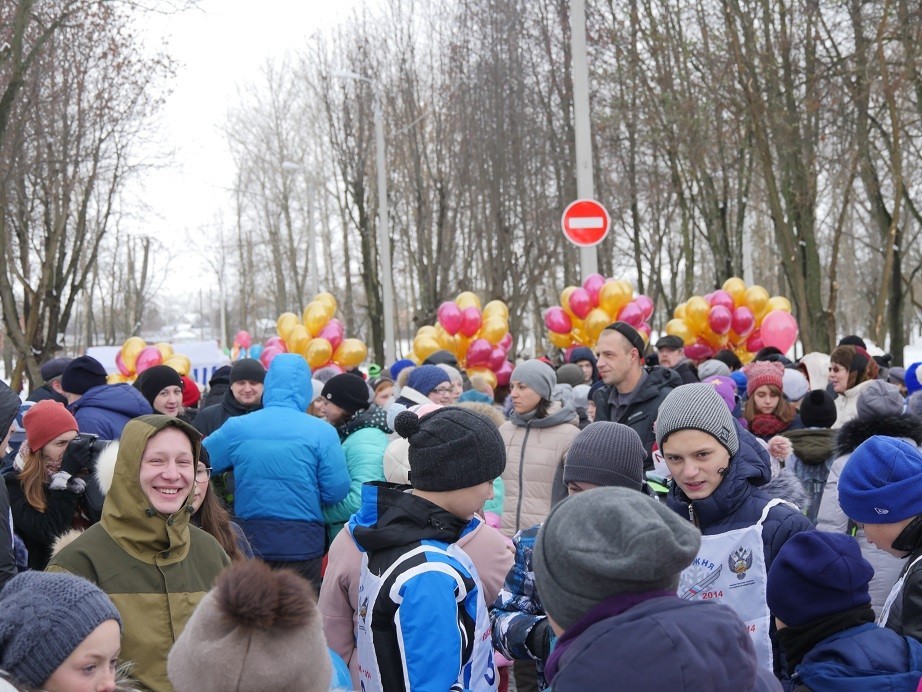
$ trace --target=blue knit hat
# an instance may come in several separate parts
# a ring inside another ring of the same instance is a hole
[[[397,378],[400,372],[408,367],[412,367],[416,364],[412,360],[406,359],[401,359],[390,365],[388,369],[392,378],[396,381]]]
[[[450,384],[450,379],[448,373],[441,368],[435,365],[422,365],[411,372],[407,381],[409,387],[426,396],[433,390],[443,383]]]
[[[916,447],[896,438],[878,435],[870,438],[857,447],[848,460],[839,478],[838,491],[840,506],[849,518],[857,522],[872,524],[891,524],[922,514],[922,455]]]
[[[798,627],[871,603],[868,585],[874,573],[872,566],[863,556],[856,540],[848,534],[816,531],[804,531],[796,534],[786,541],[774,559],[768,573],[766,595],[767,603],[772,614],[789,626]]]
[[[905,379],[904,383],[908,394],[910,395],[917,391],[922,390],[922,385],[918,378],[918,368],[922,363],[917,362],[912,364],[905,372]]]
[[[746,396],[748,382],[748,378],[742,370],[730,372],[730,376],[736,384],[738,395],[742,397]]]

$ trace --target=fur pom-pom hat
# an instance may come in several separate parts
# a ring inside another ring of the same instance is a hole
[[[261,561],[252,559],[230,565],[218,578],[215,586],[201,601],[168,656],[168,676],[177,692],[223,692],[227,690],[302,690],[306,692],[325,692],[329,689],[333,671],[312,585],[291,570],[273,570]]]

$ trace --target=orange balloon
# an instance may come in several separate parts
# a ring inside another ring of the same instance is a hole
[[[470,291],[466,291],[459,294],[454,301],[456,304],[462,311],[468,307],[475,307],[479,309],[481,308],[481,302],[478,296],[474,293]]]
[[[304,354],[308,343],[311,339],[311,335],[303,324],[298,323],[289,331],[289,335],[285,342],[289,352],[294,353]]]
[[[188,376],[191,369],[191,360],[186,356],[182,354],[175,354],[161,363],[174,369],[181,375]]]
[[[746,284],[740,277],[731,277],[724,282],[721,289],[725,291],[733,298],[735,307],[739,307],[745,304]]]
[[[413,342],[413,352],[419,360],[421,362],[437,351],[447,347],[442,346],[438,340],[429,336],[417,336]]]
[[[136,336],[131,336],[123,344],[121,351],[122,360],[126,368],[133,373],[135,370],[137,357],[147,345],[145,340]]]
[[[617,280],[604,283],[599,292],[599,306],[610,316],[610,322],[615,320],[621,309],[633,299],[633,289],[629,283],[623,280]]]
[[[482,313],[483,319],[488,319],[489,317],[498,316],[508,321],[509,315],[509,309],[505,302],[498,300],[491,301],[483,308]]]
[[[573,344],[573,339],[570,333],[562,334],[551,332],[547,332],[549,340],[555,347],[565,349]]]
[[[674,319],[666,323],[665,332],[669,335],[673,335],[682,339],[685,345],[690,345],[694,343],[696,339],[695,333],[683,319]]]
[[[115,373],[107,375],[107,383],[112,384],[127,383],[129,380],[128,376],[124,375],[120,373]]]
[[[611,319],[608,313],[603,308],[594,308],[586,317],[584,321],[584,328],[590,338],[593,342],[597,342],[601,332],[611,323]]]
[[[766,313],[777,310],[792,313],[792,307],[790,302],[786,297],[780,296],[774,296],[769,299]]]
[[[293,328],[300,323],[298,316],[290,312],[285,312],[278,317],[276,325],[278,335],[287,343],[290,334]]]
[[[333,354],[332,346],[327,339],[319,338],[313,338],[308,343],[303,355],[312,369],[320,368],[328,362]]]
[[[331,294],[327,292],[322,292],[316,295],[313,302],[318,302],[324,305],[327,309],[328,319],[330,319],[334,316],[338,306],[335,297]]]
[[[572,318],[576,318],[576,316],[571,310],[569,302],[570,295],[576,290],[577,286],[568,286],[560,293],[560,305],[567,314]]]
[[[319,333],[331,318],[328,312],[328,306],[315,300],[306,307],[303,313],[303,322],[309,333],[315,336]]]
[[[761,321],[761,317],[767,313],[768,304],[770,297],[766,289],[758,285],[754,285],[745,290],[745,304],[749,307],[756,319],[757,323]]]
[[[465,337],[463,334],[459,333],[453,337],[453,350],[449,348],[459,361],[465,358],[469,346],[473,338]]]
[[[685,321],[696,333],[703,333],[708,326],[708,316],[711,308],[707,301],[701,296],[694,296],[687,301],[685,311]]]
[[[481,375],[486,379],[491,388],[495,388],[497,385],[497,381],[496,374],[488,368],[482,367],[476,367],[472,368],[467,368],[466,372],[469,377],[476,375]]]
[[[172,346],[168,343],[164,342],[159,342],[153,345],[160,352],[162,357],[162,361],[164,362],[174,355],[174,350]]]
[[[485,320],[479,332],[478,336],[487,340],[493,345],[497,345],[508,332],[508,324],[502,318],[496,317],[491,317]]]
[[[367,356],[367,346],[360,339],[352,338],[347,338],[342,341],[332,357],[333,362],[345,368],[354,368],[364,361]]]
[[[593,344],[584,328],[574,327],[571,331],[574,341],[580,344],[585,345],[591,345]]]

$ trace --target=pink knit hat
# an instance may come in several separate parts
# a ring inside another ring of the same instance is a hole
[[[783,381],[784,367],[781,363],[766,361],[756,361],[744,366],[743,371],[748,378],[747,385],[747,396],[752,396],[753,392],[763,385],[774,385],[779,390],[783,391]]]

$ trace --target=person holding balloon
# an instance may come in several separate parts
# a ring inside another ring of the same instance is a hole
[[[61,385],[68,400],[68,407],[78,423],[81,432],[93,434],[104,440],[118,439],[127,423],[133,418],[152,413],[151,406],[138,390],[126,383],[108,385],[106,369],[94,358],[85,355],[74,359],[67,366],[62,374]]]
[[[742,414],[748,423],[748,429],[757,437],[766,441],[778,434],[791,430],[802,429],[803,425],[794,405],[786,399],[783,393],[783,379],[785,368],[780,362],[756,361],[744,366],[743,371],[747,378],[747,400]]]

